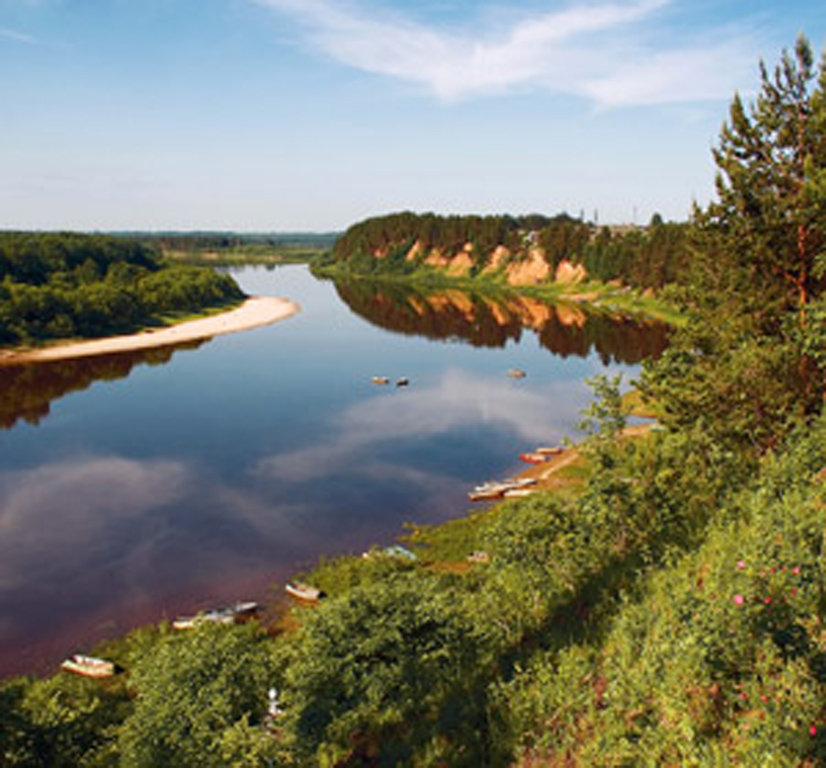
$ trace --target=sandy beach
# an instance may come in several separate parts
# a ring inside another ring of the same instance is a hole
[[[74,342],[35,349],[17,350],[0,350],[0,365],[10,365],[70,359],[132,351],[198,340],[249,329],[278,322],[300,311],[299,305],[285,298],[271,297],[250,297],[236,308],[216,315],[185,322],[172,326],[146,330],[135,334]]]

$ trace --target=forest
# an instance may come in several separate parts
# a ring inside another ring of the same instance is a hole
[[[600,227],[563,214],[553,217],[536,214],[528,216],[444,216],[404,212],[370,219],[353,225],[336,242],[326,263],[342,271],[360,275],[412,275],[421,270],[428,255],[435,251],[445,254],[460,254],[470,243],[473,262],[470,276],[477,276],[490,264],[497,249],[505,248],[508,254],[501,266],[523,260],[531,249],[539,249],[553,271],[564,260],[585,266],[590,279],[604,282],[615,281],[639,289],[657,289],[679,280],[687,271],[690,255],[688,224],[665,222],[656,214],[647,227]]]
[[[413,527],[404,540],[416,559],[377,549],[368,557],[334,557],[301,577],[327,593],[318,606],[295,607],[274,625],[203,626],[177,634],[166,624],[142,629],[96,649],[124,671],[103,682],[60,674],[44,679],[19,678],[0,684],[0,756],[8,766],[518,766],[814,766],[826,764],[826,420],[823,408],[826,346],[826,70],[803,38],[772,67],[761,67],[762,87],[750,103],[735,97],[713,153],[719,171],[716,199],[693,217],[682,236],[691,244],[684,274],[667,289],[687,317],[661,356],[645,365],[636,393],[658,424],[643,439],[622,438],[629,414],[617,379],[594,378],[594,403],[583,415],[579,481],[559,490],[507,502],[438,527]],[[268,714],[268,690],[277,689],[278,708]]]
[[[207,269],[190,266],[164,264],[154,249],[129,239],[110,236],[72,233],[44,233],[0,232],[0,345],[32,345],[55,339],[97,337],[131,332],[160,322],[164,315],[192,313],[241,301],[242,293],[232,278]]]

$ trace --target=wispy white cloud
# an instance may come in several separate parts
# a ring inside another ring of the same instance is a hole
[[[638,104],[686,102],[729,95],[736,86],[735,75],[741,75],[745,63],[753,64],[753,49],[729,38],[725,45],[709,46],[705,41],[671,50],[658,49],[650,27],[673,0],[631,0],[613,2],[573,4],[564,9],[515,18],[509,28],[501,26],[502,12],[496,29],[445,30],[429,26],[405,16],[336,0],[253,0],[304,24],[313,46],[350,67],[419,85],[446,101],[529,88],[539,88],[582,96],[602,107]]]
[[[16,30],[4,27],[0,27],[0,39],[4,39],[26,44],[36,44],[37,42],[36,38]]]

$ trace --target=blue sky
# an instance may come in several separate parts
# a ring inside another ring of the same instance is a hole
[[[734,92],[755,93],[760,58],[772,65],[802,31],[820,53],[826,41],[826,17],[821,0],[496,0],[55,0],[0,0],[0,228],[144,229],[336,230],[371,215],[400,210],[452,213],[598,213],[600,222],[647,221],[655,210],[670,219],[685,219],[693,199],[705,204],[712,194],[714,170],[710,155]]]

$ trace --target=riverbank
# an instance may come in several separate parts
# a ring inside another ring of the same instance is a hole
[[[148,329],[134,334],[58,344],[38,349],[0,350],[0,365],[13,365],[89,357],[161,347],[200,340],[271,324],[287,318],[300,311],[299,305],[285,298],[261,296],[247,298],[242,304],[226,312],[196,319],[165,327]]]

